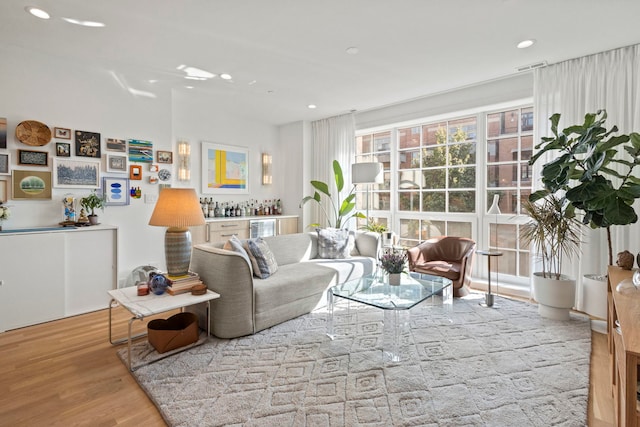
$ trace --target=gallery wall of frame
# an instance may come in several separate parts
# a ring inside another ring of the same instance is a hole
[[[129,206],[132,199],[140,199],[142,194],[141,183],[133,184],[146,176],[148,184],[156,184],[163,179],[163,187],[170,186],[171,173],[168,169],[173,164],[173,152],[169,150],[157,150],[154,157],[153,144],[150,140],[103,137],[100,132],[73,129],[68,127],[51,126],[36,120],[26,120],[15,124],[15,142],[11,145],[11,123],[0,116],[0,203],[7,204],[12,200],[19,201],[52,200],[55,190],[84,193],[94,190],[103,198],[105,206]],[[12,145],[19,147],[12,151]],[[65,193],[64,199],[72,193]],[[144,163],[150,166],[143,168]]]

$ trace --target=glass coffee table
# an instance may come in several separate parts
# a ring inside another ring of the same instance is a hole
[[[383,343],[392,342],[389,349],[383,344],[383,357],[384,361],[398,362],[402,359],[399,350],[402,327],[399,317],[401,312],[405,312],[409,317],[411,308],[430,299],[436,300],[452,308],[453,298],[453,290],[452,281],[446,278],[425,274],[411,272],[402,276],[400,285],[390,285],[387,274],[376,274],[362,277],[330,288],[327,294],[329,316],[328,314],[327,334],[331,339],[335,339],[337,335],[335,330],[334,319],[336,304],[338,298],[372,306],[384,310],[384,329]]]

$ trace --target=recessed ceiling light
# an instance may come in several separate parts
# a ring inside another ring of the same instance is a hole
[[[256,84],[257,82],[257,80],[253,80],[249,82],[248,85],[251,86]]]
[[[45,11],[41,9],[32,6],[28,6],[24,8],[27,12],[36,17],[42,19],[50,19],[50,15]]]
[[[522,49],[527,48],[533,45],[536,41],[533,39],[526,39],[528,40],[524,40],[518,43],[517,46],[518,49]]]
[[[100,27],[105,27],[105,24],[101,22],[94,21],[80,20],[72,18],[68,18],[64,17],[62,19],[67,22],[76,25],[87,27],[99,28]]]
[[[205,70],[204,70],[182,64],[177,67],[177,69],[183,71],[187,74],[185,77],[186,79],[197,80],[205,80],[210,79],[216,77],[216,75]]]
[[[309,104],[307,107],[310,109],[315,109],[318,107],[314,104]]]
[[[192,86],[185,86],[185,88],[190,89],[194,89],[194,87]]]
[[[231,80],[232,78],[232,76],[230,74],[226,73],[222,73],[221,75],[220,73],[220,78],[226,80]]]
[[[355,55],[358,54],[359,50],[357,47],[349,47],[346,49],[346,53],[351,55]]]

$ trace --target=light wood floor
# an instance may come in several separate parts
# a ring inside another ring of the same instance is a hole
[[[165,426],[164,422],[154,405],[138,385],[116,354],[116,349],[108,341],[108,310],[97,312],[7,332],[0,334],[0,426]],[[591,382],[589,397],[589,427],[613,426],[613,406],[609,385],[609,366],[606,335],[592,333]],[[128,317],[123,309],[119,308],[113,312],[117,321],[114,325],[114,336],[123,336],[126,332],[126,323]],[[144,323],[136,321],[136,330],[144,330]]]

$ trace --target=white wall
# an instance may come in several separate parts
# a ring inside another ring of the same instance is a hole
[[[216,105],[214,97],[205,97],[191,93],[154,89],[155,98],[132,96],[109,70],[95,69],[89,64],[66,62],[45,54],[36,55],[13,48],[0,48],[0,117],[7,117],[8,144],[7,151],[12,155],[11,169],[51,170],[52,160],[55,156],[55,140],[42,147],[30,147],[17,141],[14,128],[20,121],[32,119],[45,123],[51,128],[60,127],[101,133],[102,138],[141,139],[152,141],[155,149],[174,150],[174,164],[170,166],[173,176],[171,183],[175,186],[200,188],[200,140],[250,147],[250,195],[218,197],[222,201],[234,200],[287,198],[281,185],[261,186],[261,151],[270,151],[274,158],[274,183],[282,182],[281,172],[286,166],[278,140],[278,127],[225,113],[224,105]],[[119,226],[119,277],[124,279],[135,266],[151,263],[164,269],[164,229],[147,225],[154,206],[144,201],[144,194],[158,194],[158,186],[148,183],[148,166],[143,164],[143,180],[131,183],[142,188],[143,199],[132,199],[130,206],[110,206],[100,213],[100,222]],[[53,188],[52,200],[44,201],[9,200],[13,217],[2,225],[7,229],[29,227],[52,226],[62,220],[62,198],[67,192],[79,197],[87,195],[90,190]],[[190,140],[192,147],[192,183],[178,183],[176,179],[175,149],[178,136]],[[49,152],[49,168],[17,166],[17,149],[33,149]],[[103,173],[103,176],[127,176]],[[11,249],[1,247],[0,252]],[[103,159],[105,154],[105,146],[103,142]],[[5,181],[11,177],[1,176]]]

